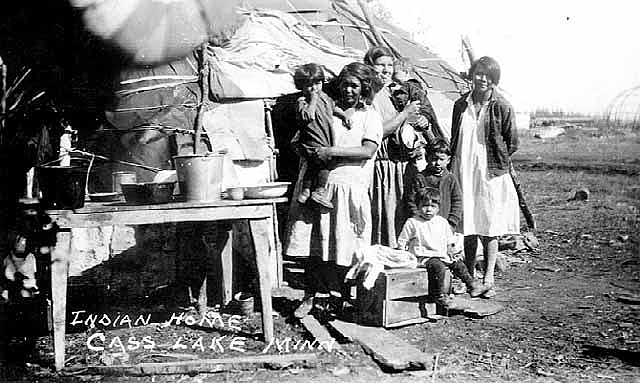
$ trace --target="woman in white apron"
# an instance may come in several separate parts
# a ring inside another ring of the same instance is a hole
[[[500,69],[498,63],[490,57],[482,57],[474,62],[469,71],[472,81],[472,91],[464,95],[455,103],[453,112],[451,149],[454,154],[452,169],[461,186],[463,198],[463,233],[465,237],[465,251],[467,268],[474,271],[478,239],[482,241],[484,250],[485,268],[483,282],[489,290],[483,296],[487,298],[495,296],[494,283],[494,271],[498,248],[498,237],[507,234],[518,234],[520,229],[518,197],[509,171],[510,157],[517,149],[518,142],[513,107],[495,90],[500,78]]]
[[[375,70],[361,63],[355,62],[344,67],[337,79],[341,95],[337,103],[345,112],[351,121],[351,127],[347,128],[340,120],[334,117],[332,126],[335,146],[317,148],[316,154],[321,161],[333,163],[327,182],[328,196],[334,208],[330,210],[299,204],[296,198],[300,191],[306,165],[303,161],[290,208],[288,235],[284,253],[291,257],[310,257],[306,272],[308,279],[309,288],[301,306],[297,309],[295,315],[301,317],[308,313],[313,302],[315,315],[322,319],[338,314],[342,303],[344,277],[352,263],[355,250],[371,245],[371,207],[368,191],[373,171],[373,159],[382,139],[382,121],[380,115],[369,104],[374,95],[373,82],[377,80]]]

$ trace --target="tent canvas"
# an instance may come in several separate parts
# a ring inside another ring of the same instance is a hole
[[[205,120],[207,133],[224,138],[219,129],[229,132],[229,126],[233,124],[235,132],[251,132],[252,140],[227,140],[235,159],[264,159],[268,153],[263,145],[260,150],[245,146],[261,145],[260,136],[264,136],[265,128],[263,123],[256,125],[254,120],[245,116],[246,112],[239,102],[260,99],[273,99],[296,92],[291,75],[296,66],[308,62],[316,62],[324,64],[330,73],[335,74],[347,63],[361,60],[364,55],[370,33],[353,3],[345,0],[300,2],[304,6],[306,18],[313,12],[313,20],[302,19],[301,14],[258,8],[266,2],[250,1],[256,8],[245,10],[246,16],[244,23],[223,47],[210,47],[210,96],[215,101]],[[197,71],[195,57],[186,58],[160,67],[126,72],[121,79],[113,108],[106,113],[111,123],[119,129],[128,129],[142,122],[169,127],[191,129],[199,100],[195,82]],[[427,49],[409,40],[401,30],[379,21],[383,35],[390,41],[397,43],[396,51],[403,57],[429,59],[417,66],[417,70],[430,86],[429,94],[438,118],[446,135],[450,130],[450,120],[452,105],[465,83],[447,64]],[[341,41],[353,41],[358,48],[335,44],[327,40],[327,36],[337,39],[336,33],[328,34],[337,22],[345,33]],[[357,26],[359,40],[348,36],[350,29],[344,26],[349,22]],[[267,4],[274,7],[292,3],[274,1]],[[214,112],[224,104],[225,113]],[[326,15],[327,21],[321,22]]]
[[[364,52],[374,45],[378,44],[358,1],[354,0],[245,0],[249,7],[255,10],[269,9],[284,12],[294,16],[297,20],[308,28],[313,30],[329,42],[337,46],[352,48]],[[465,82],[454,68],[428,48],[412,40],[407,32],[396,26],[378,18],[370,14],[370,20],[382,38],[384,44],[389,46],[398,56],[408,58],[416,67],[416,74],[426,85],[429,91],[435,90],[441,92],[454,101],[467,87]]]

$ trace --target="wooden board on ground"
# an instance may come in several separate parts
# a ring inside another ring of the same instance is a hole
[[[453,297],[453,305],[456,307],[461,307],[464,315],[477,318],[484,317],[496,314],[502,311],[505,307],[491,300],[479,298],[472,298],[465,296],[458,295]]]
[[[616,296],[616,300],[620,302],[635,305],[639,305],[640,303],[640,294],[627,293],[623,293]]]
[[[329,333],[327,329],[318,322],[316,318],[310,315],[306,315],[306,316],[300,319],[300,321],[305,328],[314,338],[318,342],[322,344],[332,344],[331,349],[340,352],[343,350],[336,341]]]
[[[299,300],[301,301],[304,297],[304,290],[295,289],[288,286],[281,287],[272,289],[272,298],[285,298],[289,300]]]
[[[346,338],[355,342],[361,345],[367,353],[371,355],[377,362],[393,370],[418,369],[429,369],[432,360],[432,356],[421,351],[397,337],[390,332],[382,328],[361,326],[357,324],[336,320],[334,320],[328,323]]]
[[[315,353],[294,353],[290,354],[241,356],[239,357],[212,359],[204,359],[172,362],[152,363],[143,363],[132,365],[92,366],[89,367],[89,373],[109,375],[156,375],[179,374],[208,373],[236,370],[244,370],[270,367],[280,369],[286,366],[294,365],[308,367],[312,367],[316,365],[317,361],[317,357]]]

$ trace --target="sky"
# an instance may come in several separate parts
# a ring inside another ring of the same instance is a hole
[[[477,1],[463,0],[378,0],[391,14],[393,23],[411,33],[414,39],[429,47],[460,71],[467,70],[462,61],[460,35],[468,35],[476,56],[492,56],[499,62],[502,72],[500,85],[509,93],[516,108],[532,111],[538,108],[595,114],[602,114],[616,95],[629,88],[640,85],[640,35],[637,28],[640,23],[640,1],[634,0],[538,0],[534,1],[492,0]]]

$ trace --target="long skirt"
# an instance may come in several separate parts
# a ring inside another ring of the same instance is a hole
[[[409,215],[409,210],[404,197],[406,189],[417,172],[416,166],[405,161],[394,161],[386,159],[377,159],[374,164],[374,176],[370,190],[372,211],[372,243],[397,248],[397,237]]]

